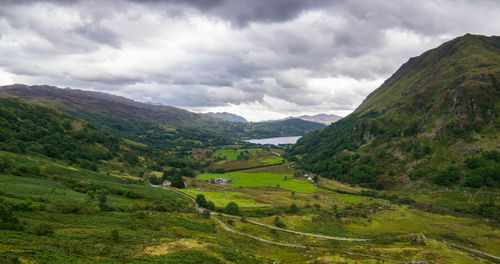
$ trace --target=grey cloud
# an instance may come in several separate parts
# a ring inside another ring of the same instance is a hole
[[[317,78],[344,78],[366,83],[386,78],[411,56],[415,56],[443,41],[470,31],[474,33],[495,34],[495,26],[500,20],[494,16],[500,9],[493,0],[474,1],[448,0],[422,3],[408,0],[394,1],[388,0],[368,1],[358,0],[314,1],[292,0],[190,0],[186,1],[176,0],[113,0],[107,1],[77,0],[15,1],[8,0],[0,2],[10,7],[0,9],[0,65],[3,70],[30,80],[43,80],[48,83],[119,92],[137,99],[150,97],[175,106],[208,107],[255,102],[263,103],[266,96],[280,99],[302,109],[353,109],[370,91],[365,86],[346,88],[342,91],[332,86],[317,91],[308,86],[308,81]],[[197,27],[188,19],[192,16],[206,18],[206,23],[220,23],[227,32],[221,40],[215,38],[186,47],[174,46],[182,51],[177,53],[157,45],[157,41],[168,45],[170,41],[175,42],[176,33],[156,36],[158,27],[169,27],[176,23],[187,23],[181,30],[191,30]],[[74,11],[77,22],[62,25],[42,23],[29,15],[30,7],[41,3]],[[138,29],[131,34],[115,17],[137,22]],[[8,46],[8,38],[22,42],[22,48]],[[158,52],[158,60],[146,52],[151,49]],[[134,56],[134,64],[127,64],[126,56]],[[163,23],[141,24],[155,19]],[[130,12],[141,7],[140,12]],[[135,39],[134,33],[141,35]]]
[[[74,30],[75,33],[82,36],[82,38],[91,40],[97,43],[109,45],[115,48],[119,48],[121,43],[119,36],[110,29],[104,27],[96,21],[91,21],[93,22],[76,27]]]
[[[271,1],[265,0],[169,0],[114,0],[105,2],[132,2],[138,4],[147,4],[151,5],[155,8],[160,7],[169,10],[174,6],[194,8],[200,12],[205,14],[217,16],[231,21],[238,26],[245,26],[251,22],[278,22],[292,19],[305,10],[320,8],[331,4],[335,1],[323,0],[273,0]],[[6,5],[26,5],[36,3],[51,3],[67,5],[72,5],[84,2],[83,0],[4,0],[1,2]],[[100,5],[104,1],[95,1],[95,3]]]

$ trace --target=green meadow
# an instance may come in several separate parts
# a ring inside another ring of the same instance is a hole
[[[229,173],[220,174],[212,173],[207,173],[199,175],[197,178],[201,180],[210,180],[216,178],[225,178],[233,180],[233,182],[227,184],[227,186],[242,187],[250,187],[267,186],[278,187],[289,190],[299,192],[314,192],[318,189],[311,183],[301,179],[295,179],[291,173],[267,173],[265,172],[257,173],[231,172]]]
[[[223,148],[214,152],[213,155],[215,157],[221,157],[219,158],[225,157],[226,160],[237,160],[237,157],[243,152],[248,151],[248,153],[253,153],[258,152],[263,150],[258,148],[256,149],[231,149]]]
[[[193,189],[181,189],[181,191],[195,198],[199,194],[203,194],[207,199],[214,202],[217,207],[224,207],[230,202],[235,202],[241,207],[256,207],[267,206],[270,204],[261,203],[254,200],[250,195],[243,193],[230,191],[222,192],[205,191]]]

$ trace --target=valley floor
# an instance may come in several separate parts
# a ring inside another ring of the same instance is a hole
[[[320,178],[317,187],[303,175],[299,175],[288,163],[228,173],[201,174],[196,178],[186,178],[187,189],[161,188],[147,184],[148,180],[133,175],[132,171],[121,172],[103,168],[96,172],[73,167],[61,162],[37,156],[26,156],[1,151],[1,155],[13,160],[20,166],[37,166],[43,168],[43,173],[15,175],[7,172],[0,173],[0,193],[3,204],[13,205],[11,213],[20,220],[20,230],[0,230],[0,259],[2,263],[271,263],[407,263],[414,261],[424,261],[428,263],[499,263],[500,230],[498,223],[476,216],[456,213],[452,209],[457,196],[464,195],[464,190],[450,190],[439,195],[435,193],[388,192],[386,197],[366,195],[362,188]],[[498,203],[498,190],[483,190],[468,201],[472,204],[479,204],[493,197]],[[217,206],[208,217],[194,200],[200,193]],[[405,204],[394,198],[393,194],[436,205],[435,209],[417,204]],[[240,211],[238,216],[226,214],[225,207],[228,202],[237,202]],[[222,184],[209,182],[213,178],[221,177],[235,179],[232,183]],[[104,201],[101,197],[100,189],[106,193]],[[94,193],[85,190],[92,188],[99,190]]]

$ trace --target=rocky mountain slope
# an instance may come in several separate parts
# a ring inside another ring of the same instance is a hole
[[[500,37],[488,37],[467,34],[426,52],[402,65],[396,72],[377,89],[367,97],[353,113],[328,127],[301,139],[288,154],[301,158],[304,168],[327,177],[353,183],[358,183],[381,189],[397,186],[420,187],[436,184],[449,186],[459,184],[479,187],[483,185],[498,186],[500,182],[500,159],[498,151],[500,147]]]

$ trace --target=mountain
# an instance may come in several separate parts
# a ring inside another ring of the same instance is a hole
[[[468,34],[443,44],[416,57],[410,59],[376,90],[370,94],[353,113],[326,128],[303,137],[287,155],[299,157],[305,169],[326,177],[377,188],[394,188],[403,186],[413,188],[427,187],[434,184],[449,186],[459,184],[474,187],[500,185],[500,154],[498,150],[500,146],[500,37],[488,37]]]
[[[169,106],[154,105],[138,102],[122,97],[99,92],[87,91],[67,88],[63,89],[53,86],[39,85],[29,86],[20,84],[0,86],[0,97],[8,98],[12,97],[21,99],[27,102],[52,108],[62,112],[74,118],[84,120],[94,125],[103,133],[147,145],[152,148],[165,150],[176,149],[184,149],[188,150],[192,148],[231,144],[236,140],[254,138],[260,138],[284,136],[300,136],[324,126],[315,123],[301,120],[289,121],[284,120],[268,122],[246,123],[231,122]]]
[[[239,122],[244,123],[248,122],[245,118],[238,115],[226,112],[218,112],[216,113],[210,112],[206,114],[208,115],[222,120],[233,122]]]
[[[124,97],[112,95],[107,93],[66,88],[62,89],[57,87],[44,85],[36,85],[30,86],[18,84],[0,87],[0,96],[18,97],[28,101],[32,101],[57,108],[65,108],[82,109],[96,113],[107,112],[111,112],[117,116],[129,119],[135,119],[165,122],[178,122],[184,120],[193,120],[200,119],[201,115],[177,108],[169,106],[148,104],[135,101]]]
[[[295,118],[313,122],[321,123],[327,125],[329,125],[341,119],[343,117],[332,114],[318,114],[316,115],[305,115],[294,117],[288,117],[291,118]]]

